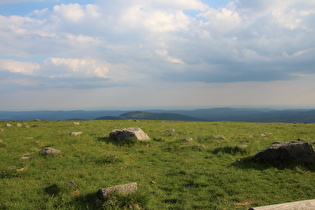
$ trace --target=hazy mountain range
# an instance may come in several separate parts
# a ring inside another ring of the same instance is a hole
[[[302,123],[306,122],[315,123],[315,109],[288,109],[282,110],[250,108],[212,108],[208,109],[182,110],[160,110],[128,111],[122,111],[118,110],[114,111],[86,111],[82,110],[68,111],[0,111],[0,121],[8,121],[15,120],[24,121],[37,119],[46,120],[121,120],[132,119],[155,120],[166,120],[189,121],[231,121],[254,122],[298,122]]]

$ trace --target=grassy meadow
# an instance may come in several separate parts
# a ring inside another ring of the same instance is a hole
[[[70,121],[50,121],[0,122],[0,154],[0,209],[181,209],[247,209],[251,207],[310,199],[314,199],[315,177],[315,167],[298,165],[283,168],[279,168],[253,163],[248,160],[253,155],[277,141],[290,141],[300,139],[310,142],[315,139],[315,124],[216,122],[191,122],[154,120],[150,121],[118,121],[103,120],[99,121],[81,121],[79,126]],[[139,142],[131,141],[118,143],[109,138],[109,133],[114,129],[138,126],[151,137],[151,142]],[[124,196],[114,195],[101,202],[96,195],[98,189],[137,181],[138,189],[135,194]],[[63,151],[59,154],[42,156],[38,150],[48,146]],[[73,136],[69,133],[78,131],[84,132],[79,136]],[[16,126],[19,122],[27,124],[30,128]],[[185,145],[202,145],[206,147],[181,147]],[[182,142],[187,138],[193,138],[192,142]],[[176,133],[164,132],[174,128]],[[4,127],[9,122],[12,127]],[[244,149],[239,145],[248,145]],[[18,160],[23,157],[30,159]]]

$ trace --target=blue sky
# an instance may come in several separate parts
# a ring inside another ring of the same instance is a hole
[[[0,0],[0,110],[58,109],[115,108],[119,109],[129,107],[186,107],[247,106],[256,106],[315,107],[315,40],[314,36],[315,22],[315,1],[303,0],[259,0],[255,1],[247,0],[134,0],[130,1],[122,0],[111,1],[107,0],[71,0],[67,1],[55,0]]]

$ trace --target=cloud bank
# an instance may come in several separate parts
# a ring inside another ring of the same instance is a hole
[[[80,3],[63,4],[57,1],[53,7],[35,10],[26,16],[12,15],[8,16],[0,15],[0,86],[2,90],[8,89],[13,92],[23,90],[63,88],[71,89],[120,87],[125,86],[133,87],[163,83],[189,83],[207,84],[284,81],[298,80],[315,75],[315,40],[314,36],[315,2],[307,0],[265,1],[231,0],[226,6],[217,8],[200,0],[185,0],[163,1],[159,0],[113,1],[104,0],[85,4]]]

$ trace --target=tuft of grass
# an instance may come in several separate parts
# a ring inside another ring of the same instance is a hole
[[[112,193],[105,199],[103,204],[102,205],[104,209],[112,210],[129,209],[134,210],[138,210],[147,209],[148,204],[150,199],[148,195],[142,194],[138,192],[126,195],[122,195],[117,193]]]

